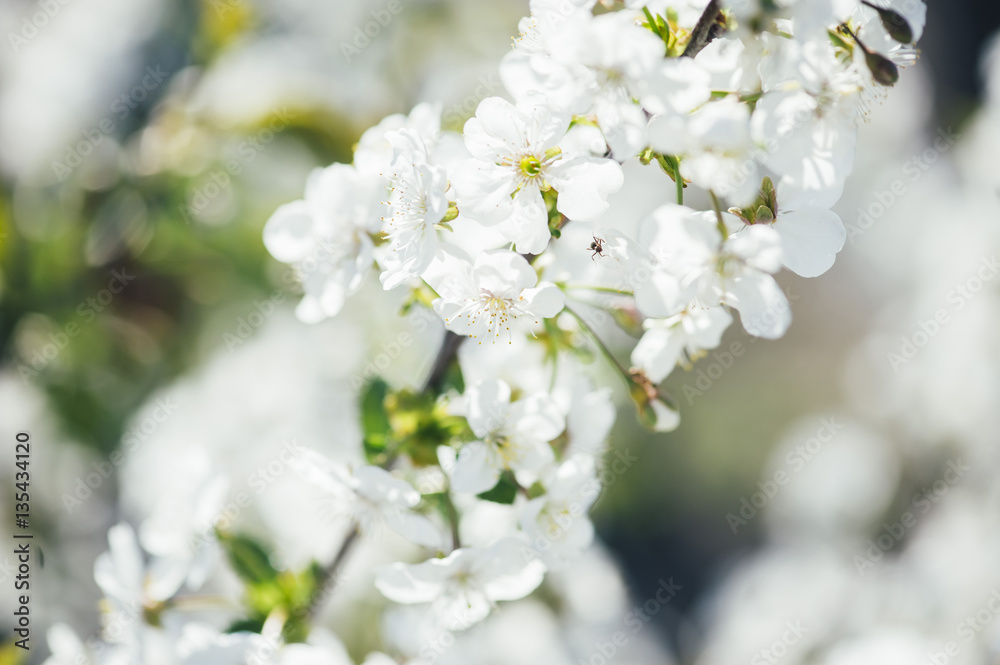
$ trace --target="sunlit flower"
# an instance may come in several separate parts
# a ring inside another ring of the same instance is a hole
[[[594,219],[608,208],[607,197],[621,187],[623,178],[619,165],[611,160],[583,155],[564,154],[559,144],[569,128],[570,116],[567,112],[549,108],[535,98],[515,106],[499,98],[491,97],[480,103],[475,116],[465,126],[466,147],[475,157],[456,170],[453,177],[461,213],[484,224],[497,226],[518,252],[536,254],[544,250],[550,239],[547,207],[542,193],[551,189],[558,192],[557,210],[569,218],[584,221]]]
[[[522,551],[525,544],[511,537],[499,541],[488,548],[465,548],[456,550],[443,559],[431,559],[419,564],[396,563],[377,569],[375,585],[386,597],[400,603],[430,603],[435,614],[444,625],[453,630],[466,628],[484,619],[492,610],[498,601],[519,599],[532,592],[541,583],[545,570],[540,561],[525,558]]]
[[[492,488],[497,482],[503,470],[538,472],[554,459],[554,453],[549,443],[565,429],[565,418],[548,395],[541,393],[513,400],[510,386],[499,379],[476,384],[465,392],[465,414],[470,427],[479,440],[464,445],[456,461],[451,485],[458,492],[480,493]]]
[[[456,250],[440,252],[424,278],[441,297],[434,301],[434,308],[444,321],[449,330],[478,339],[480,343],[510,338],[513,331],[522,326],[521,332],[528,331],[543,318],[553,317],[563,309],[564,296],[556,286],[545,282],[539,283],[536,273],[522,256],[506,250],[489,251],[479,255],[473,263]]]

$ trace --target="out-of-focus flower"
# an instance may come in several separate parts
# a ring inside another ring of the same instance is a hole
[[[587,455],[578,455],[557,466],[544,476],[541,482],[545,489],[543,495],[529,501],[521,511],[520,526],[540,558],[549,567],[564,565],[569,560],[575,559],[592,542],[594,532],[593,525],[587,516],[590,507],[597,498],[600,485],[596,478],[594,459]]]
[[[377,534],[381,528],[387,527],[399,533],[412,542],[437,550],[442,549],[443,535],[428,518],[411,511],[420,501],[420,494],[405,481],[397,478],[383,468],[369,465],[360,466],[352,471],[345,465],[332,461],[313,451],[306,450],[292,462],[293,467],[300,476],[330,496],[337,511],[357,523],[362,533]]]
[[[499,541],[488,548],[466,548],[456,550],[443,559],[433,559],[417,564],[396,563],[378,570],[375,585],[388,598],[400,603],[432,603],[432,608],[439,620],[451,630],[464,629],[484,619],[499,601],[521,599],[539,586],[544,574],[544,567],[539,560],[526,560],[522,552],[524,542],[512,538]]]

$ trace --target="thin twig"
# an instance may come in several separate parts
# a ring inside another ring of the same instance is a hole
[[[316,582],[316,587],[305,610],[303,618],[306,622],[313,619],[332,591],[331,586],[335,579],[336,572],[346,558],[353,545],[357,540],[360,534],[360,530],[357,523],[353,523],[349,532],[342,543],[340,548],[330,564],[324,567]]]
[[[718,30],[713,29],[721,10],[721,0],[711,0],[701,16],[691,34],[691,38],[682,56],[693,58],[713,40],[717,36]]]
[[[426,381],[423,389],[423,393],[439,392],[449,369],[454,361],[460,346],[466,338],[449,330],[445,332],[445,336],[431,372]]]
[[[443,495],[449,523],[452,542],[452,550],[458,550],[461,546],[461,542],[459,528],[459,518],[457,510],[451,497],[450,491],[446,491]]]
[[[713,190],[709,189],[709,193],[717,221],[717,228],[724,241],[729,235],[728,229],[725,224],[720,202],[718,197]]]
[[[329,587],[338,569],[343,563],[360,534],[358,523],[352,523],[349,531],[335,557],[328,565],[324,566],[317,582],[316,589],[307,607],[304,618],[308,620],[312,619],[325,601],[330,591]],[[450,367],[456,358],[458,350],[465,338],[447,330],[431,372],[423,388],[424,393],[439,391]],[[454,545],[458,547],[457,521],[452,525]]]
[[[337,569],[341,566],[359,535],[358,525],[354,522],[340,549],[332,561],[324,567],[317,583],[316,591],[311,599],[305,614],[307,620],[313,618],[329,593],[328,587],[335,576]],[[423,393],[436,393],[440,391],[450,368],[457,357],[458,350],[466,338],[447,330],[431,371],[423,387]],[[460,545],[458,530],[457,513],[448,496],[449,518],[454,549]],[[523,254],[529,263],[533,263],[537,256]]]
[[[631,381],[630,373],[617,359],[597,333],[581,315],[567,305],[564,310],[575,318],[582,328],[586,331],[600,351],[628,385]]]

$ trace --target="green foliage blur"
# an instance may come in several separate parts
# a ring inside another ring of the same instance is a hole
[[[260,241],[263,224],[281,200],[268,201],[250,196],[254,185],[238,175],[232,178],[232,198],[236,207],[228,224],[205,224],[191,218],[191,195],[205,189],[208,174],[224,171],[225,157],[220,150],[213,164],[192,176],[166,168],[147,175],[126,168],[112,169],[95,178],[83,168],[74,169],[62,182],[40,185],[0,181],[0,359],[22,379],[45,391],[54,414],[69,437],[106,455],[117,447],[129,415],[155,390],[197,363],[205,350],[199,343],[221,306],[236,310],[285,286]],[[185,4],[171,24],[192,26],[190,36],[173,42],[184,65],[206,68],[227,47],[259,26],[247,3],[232,3],[223,13],[209,0]],[[310,108],[293,108],[273,142],[306,145],[316,166],[350,158],[352,147],[363,128],[354,121]],[[219,146],[253,137],[272,125],[273,116],[263,116],[244,126],[222,127],[186,113],[169,98],[159,100],[159,107],[143,109],[148,123],[117,139],[124,145],[152,128],[192,147],[205,140]],[[127,277],[126,285],[108,301],[109,282],[116,273]]]

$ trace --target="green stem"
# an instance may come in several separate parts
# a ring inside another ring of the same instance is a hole
[[[716,215],[717,221],[717,228],[723,240],[728,239],[729,234],[724,222],[721,208],[721,204],[717,196],[713,190],[709,189],[709,193],[712,203],[713,209]]]
[[[566,284],[561,286],[565,290],[586,290],[603,293],[608,293],[617,295],[630,296],[635,295],[630,291],[624,291],[616,289],[612,287],[593,285]]]
[[[676,197],[678,205],[683,205],[684,201],[684,188],[683,179],[679,171],[679,162],[675,160],[675,164],[677,164],[677,168],[675,170]]]
[[[450,490],[443,493],[445,507],[450,527],[450,531],[452,540],[452,550],[460,549],[461,545],[459,530],[459,518],[457,510],[452,500]]]
[[[684,180],[680,173],[679,159],[675,157],[670,157],[674,170],[676,191],[677,203],[682,206],[684,202]]]
[[[631,386],[632,380],[629,371],[616,359],[614,355],[597,334],[595,330],[576,312],[566,305],[565,311],[575,318],[580,325],[588,334],[593,340],[600,351],[621,376],[628,386]]]

